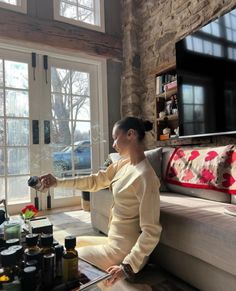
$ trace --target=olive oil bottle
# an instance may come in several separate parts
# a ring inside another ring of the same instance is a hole
[[[66,282],[77,278],[79,274],[78,267],[78,253],[76,249],[75,250],[76,242],[76,237],[74,236],[66,236],[65,239],[65,250],[63,253],[62,259],[63,273],[63,281]]]

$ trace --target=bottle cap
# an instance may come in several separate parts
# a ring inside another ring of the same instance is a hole
[[[34,259],[35,260],[30,260],[26,262],[26,267],[31,267],[32,266],[36,267],[37,270],[38,265],[38,261]]]
[[[20,260],[21,259],[24,252],[23,246],[21,245],[15,245],[11,246],[7,249],[15,251],[16,253],[16,260]]]
[[[1,250],[0,256],[1,254],[1,261],[2,267],[7,267],[16,265],[16,251],[7,249],[2,251]]]
[[[57,244],[59,245],[57,245],[54,247],[56,256],[57,257],[63,256],[62,255],[64,251],[64,249],[63,245]]]
[[[68,248],[74,248],[76,245],[76,237],[74,236],[66,236],[65,239],[65,247]]]
[[[33,187],[35,187],[39,181],[39,178],[36,176],[31,176],[28,181],[28,186]]]
[[[25,236],[27,246],[36,246],[38,242],[38,240],[39,234],[35,234],[34,233],[30,234],[27,234],[26,237]]]
[[[6,246],[8,247],[16,245],[19,245],[20,244],[20,240],[17,238],[12,238],[14,239],[10,239],[6,240]]]
[[[25,277],[30,277],[35,276],[37,272],[37,268],[34,266],[28,266],[23,269],[23,274],[21,274]]]
[[[53,235],[51,234],[42,234],[41,236],[41,240],[40,240],[42,248],[43,247],[49,247],[53,245]]]

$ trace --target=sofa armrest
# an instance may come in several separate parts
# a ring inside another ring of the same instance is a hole
[[[97,192],[91,192],[90,195],[90,201],[91,221],[92,227],[100,231],[105,234],[109,233],[108,232],[108,226],[110,214],[110,212],[113,202],[113,196],[110,190],[108,189],[104,189]]]

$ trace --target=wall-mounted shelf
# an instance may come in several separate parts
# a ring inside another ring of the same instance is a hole
[[[166,115],[166,116],[161,118],[157,118],[157,121],[160,122],[165,122],[167,119],[167,121],[178,120],[179,119],[178,114],[172,114],[170,115]]]
[[[156,98],[163,98],[167,99],[171,97],[172,95],[177,94],[177,88],[175,88],[168,91],[162,92],[156,95]]]
[[[176,73],[174,69],[161,75],[156,76],[156,137],[157,141],[163,139],[163,135],[165,139],[166,137],[165,132],[169,130],[169,134],[167,134],[167,139],[176,134],[176,130],[178,129],[179,123],[178,113],[177,94],[177,86]]]

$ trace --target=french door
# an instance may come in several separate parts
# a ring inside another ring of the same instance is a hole
[[[31,175],[39,175],[50,172],[61,178],[87,174],[99,168],[104,157],[101,158],[104,137],[100,119],[103,105],[99,98],[98,65],[64,58],[60,56],[36,53],[26,53],[0,49],[0,177],[0,199],[6,199],[9,211],[16,214],[25,204],[34,203],[34,196],[38,195],[40,202],[40,209],[47,209],[46,198],[47,194],[36,193],[28,187],[27,182]],[[74,205],[80,201],[80,191],[72,189],[57,189],[50,189],[53,208],[70,205]]]

